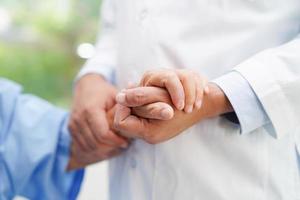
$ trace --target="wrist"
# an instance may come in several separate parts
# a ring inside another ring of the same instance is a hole
[[[220,87],[213,83],[209,83],[208,85],[209,89],[209,93],[204,95],[203,98],[203,104],[201,108],[198,113],[199,118],[200,120],[202,119],[214,117],[227,113],[234,111],[230,102]]]

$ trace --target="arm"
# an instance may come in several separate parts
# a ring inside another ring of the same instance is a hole
[[[276,137],[279,138],[287,134],[294,134],[299,126],[300,118],[299,111],[300,113],[300,97],[299,93],[300,89],[300,59],[299,55],[300,49],[300,35],[291,41],[281,46],[261,52],[241,64],[234,69],[242,75],[247,80],[260,101],[274,128],[270,133]]]
[[[299,57],[300,45],[300,35],[290,42],[276,48],[264,51],[254,56],[237,67],[231,72],[218,78],[219,79],[213,81],[218,84],[230,101],[238,118],[241,128],[242,133],[250,132],[267,124],[271,124],[274,128],[268,129],[270,133],[276,137],[295,133],[300,121],[299,114],[299,107],[300,95],[297,94],[300,90],[300,73],[299,69],[300,61]],[[296,133],[296,142],[300,147],[299,137]],[[286,119],[283,123],[282,116]]]
[[[104,144],[122,148],[126,148],[128,144],[124,138],[120,137],[110,129],[108,122],[106,118],[107,111],[114,107],[115,103],[116,88],[108,81],[113,82],[113,68],[116,64],[115,45],[115,19],[114,0],[104,0],[102,7],[102,33],[97,44],[97,48],[95,56],[88,61],[79,74],[75,85],[71,116],[69,125],[73,138],[79,145],[82,151],[96,151],[99,144]]]
[[[69,158],[70,136],[67,127],[67,113],[34,96],[21,94],[22,88],[18,85],[6,80],[1,79],[0,82],[0,173],[1,180],[0,189],[0,199],[10,199],[17,194],[32,199],[75,199],[81,183],[83,175],[83,170],[68,172],[65,171]]]

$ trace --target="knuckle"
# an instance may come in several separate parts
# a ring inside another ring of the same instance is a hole
[[[184,74],[180,77],[181,81],[185,82],[189,82],[191,80],[189,75],[185,74]]]
[[[142,86],[146,86],[148,82],[149,79],[153,76],[155,72],[153,70],[150,70],[146,71],[142,77],[142,78],[141,82]]]
[[[88,106],[84,107],[81,113],[82,115],[86,116],[90,116],[93,112],[95,110],[95,106],[93,105],[86,105]]]
[[[108,133],[101,133],[103,134],[99,134],[99,136],[100,140],[105,141],[111,140],[110,139],[110,137]]]
[[[80,116],[76,114],[74,114],[73,116],[72,114],[69,124],[69,126],[75,127],[75,126],[80,120]]]
[[[153,117],[157,116],[158,109],[157,108],[153,106],[149,106],[147,110],[149,111],[147,111],[149,114],[149,116]]]
[[[143,102],[143,101],[145,97],[145,92],[142,90],[138,90],[140,91],[137,91],[131,100],[132,100],[132,103],[139,103]]]
[[[166,72],[166,74],[162,77],[162,81],[165,85],[169,83],[177,77],[175,73],[171,71],[170,72]]]
[[[123,127],[123,123],[121,121],[117,120],[115,120],[113,124],[113,127],[118,130],[121,130]]]
[[[165,78],[166,77],[168,79],[172,79],[178,76],[176,74],[174,71],[170,71],[166,72]]]

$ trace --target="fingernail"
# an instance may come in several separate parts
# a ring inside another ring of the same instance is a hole
[[[192,105],[188,105],[185,110],[187,113],[192,113],[193,109],[193,106]]]
[[[128,148],[128,144],[126,143],[125,143],[120,146],[124,149],[127,149]]]
[[[126,102],[126,94],[124,93],[120,93],[116,96],[116,100],[117,102],[122,104]]]
[[[197,102],[196,100],[196,105],[195,105],[197,109],[200,109],[202,105],[202,100],[198,100]]]
[[[166,119],[170,119],[172,116],[170,110],[168,108],[164,108],[161,112],[162,113],[160,113],[162,118],[168,120]]]

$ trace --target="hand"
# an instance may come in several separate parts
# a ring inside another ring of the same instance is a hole
[[[176,136],[185,130],[203,119],[216,116],[228,112],[232,112],[232,106],[223,92],[219,87],[213,84],[208,85],[210,92],[203,97],[203,107],[199,110],[195,110],[191,113],[185,113],[179,110],[176,110],[172,119],[166,121],[146,119],[139,117],[127,106],[129,105],[134,107],[134,99],[149,99],[148,103],[162,101],[168,103],[172,102],[167,93],[164,93],[162,88],[152,88],[152,93],[143,92],[143,98],[135,97],[135,94],[141,94],[134,91],[138,90],[143,90],[146,88],[136,88],[127,90],[123,90],[122,95],[125,94],[125,99],[123,96],[124,101],[117,101],[121,104],[117,105],[114,123],[115,127],[123,136],[131,138],[138,138],[143,139],[149,143],[154,144],[166,141]],[[154,95],[154,92],[160,95]],[[135,105],[139,105],[138,101]]]
[[[124,106],[128,107],[132,107],[132,113],[140,117],[148,119],[167,120],[171,119],[174,115],[174,111],[170,97],[168,93],[165,89],[154,87],[135,87],[137,88],[132,88],[124,90],[117,95],[116,99],[118,103]]]
[[[115,105],[115,101],[116,89],[110,84],[104,80],[101,76],[95,74],[91,74],[83,77],[79,80],[75,87],[75,91],[74,96],[71,116],[69,124],[69,128],[71,132],[73,140],[78,144],[78,148],[80,148],[80,151],[87,152],[97,150],[99,144],[108,145],[115,147],[121,147],[126,148],[128,145],[128,141],[122,137],[118,135],[110,129],[108,122],[106,118],[107,111],[111,109]]]
[[[82,168],[86,166],[118,155],[126,149],[118,148],[113,145],[109,145],[101,143],[98,143],[96,149],[89,151],[83,151],[79,144],[74,139],[71,148],[71,154],[67,170],[72,170]],[[152,100],[148,98],[144,98],[140,99],[135,97],[135,95],[139,94],[139,90],[134,90],[130,91],[128,98],[128,102],[135,103],[135,105],[139,104],[140,106],[133,108],[133,112],[142,117],[154,119],[167,120],[173,117],[174,112],[172,108],[168,104],[160,102],[151,104]],[[107,114],[107,121],[109,125],[110,129],[116,132],[113,127],[113,122],[115,114],[115,106]],[[162,93],[157,93],[157,95],[161,95],[166,97],[167,100],[168,96],[168,93],[162,89]],[[145,90],[145,94],[151,94],[152,91],[150,87]]]
[[[140,86],[155,86],[159,87],[166,88],[170,95],[173,103],[178,110],[184,109],[185,112],[190,113],[192,112],[194,108],[199,109],[201,108],[204,91],[208,93],[209,91],[207,87],[206,88],[207,80],[196,73],[190,70],[185,69],[175,70],[165,69],[163,70],[156,70],[150,71],[145,73],[140,83]]]
[[[68,171],[77,169],[82,168],[88,165],[102,161],[111,158],[120,154],[124,149],[116,147],[113,145],[109,145],[102,143],[98,143],[96,149],[89,151],[83,151],[79,144],[78,144],[76,140],[72,141],[70,152],[71,150],[69,162],[67,168]],[[108,112],[107,116],[107,120],[111,127],[112,126],[114,115],[114,109],[112,109]]]

